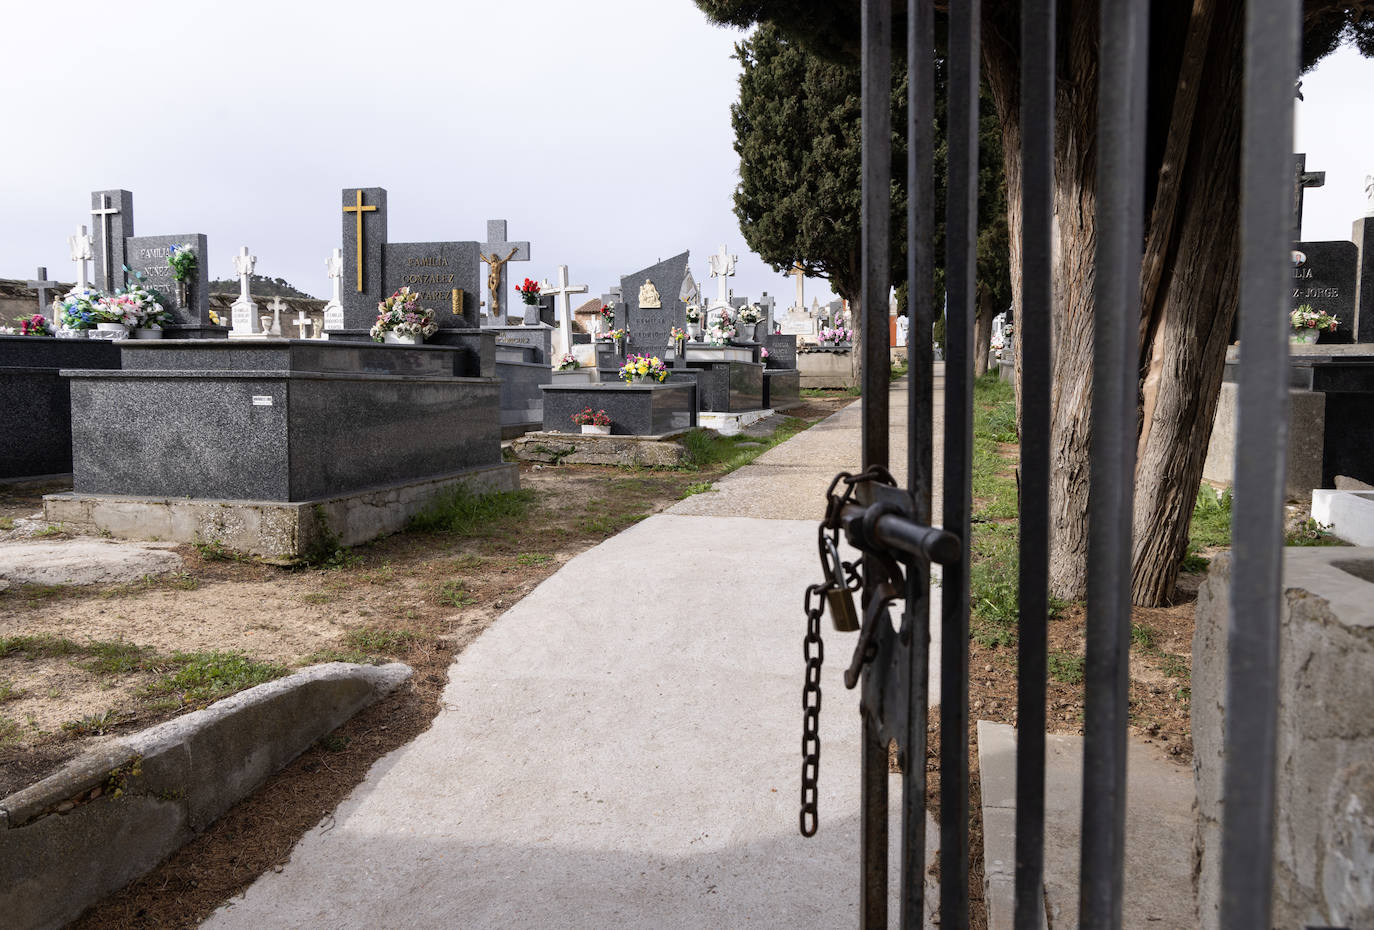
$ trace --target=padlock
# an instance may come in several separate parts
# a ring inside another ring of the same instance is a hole
[[[820,542],[821,557],[826,580],[826,602],[835,630],[839,632],[851,632],[861,629],[852,593],[846,585],[841,559],[834,541],[822,532]]]

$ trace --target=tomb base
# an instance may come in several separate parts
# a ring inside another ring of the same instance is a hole
[[[197,499],[101,494],[63,493],[44,496],[45,520],[89,533],[106,533],[119,538],[160,540],[186,543],[211,542],[271,560],[296,561],[331,545],[355,546],[404,529],[411,518],[444,492],[462,485],[477,493],[515,490],[519,488],[518,467],[512,463],[501,463],[467,469],[456,473],[307,501],[277,501],[230,499]]]
[[[692,382],[671,381],[662,383],[644,383],[550,384],[541,386],[544,396],[544,430],[549,431],[570,432],[581,429],[570,420],[573,415],[589,408],[594,411],[604,410],[611,421],[612,435],[662,435],[685,430],[697,425],[696,402],[696,386]]]
[[[707,429],[711,429],[724,436],[738,435],[744,428],[775,414],[772,409],[755,409],[736,413],[722,412],[702,412],[699,416],[698,426]]]
[[[801,405],[800,388],[800,372],[795,369],[769,369],[764,372],[763,406],[773,410],[782,410]]]
[[[59,373],[63,368],[116,369],[120,366],[120,343],[108,340],[70,339],[0,335],[0,437],[0,479],[44,476],[70,473],[72,469],[72,413],[69,382]]]

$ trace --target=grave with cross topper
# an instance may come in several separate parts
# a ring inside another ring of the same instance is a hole
[[[28,287],[35,289],[37,296],[38,313],[42,314],[51,324],[56,320],[56,314],[52,308],[52,303],[64,286],[56,282],[47,279],[47,267],[39,266],[36,270],[36,280],[29,280],[25,282]]]
[[[91,213],[94,223],[95,287],[109,294],[135,282],[158,293],[161,303],[172,313],[177,325],[167,328],[167,335],[176,338],[222,338],[226,329],[211,322],[209,298],[209,266],[207,236],[197,233],[138,237],[134,235],[133,194],[126,190],[93,191]],[[189,250],[195,257],[194,267],[185,281],[178,281],[168,260],[174,250]],[[81,245],[79,236],[69,238],[75,262]]]
[[[538,323],[537,310],[527,310],[525,305],[515,305],[508,302],[506,284],[508,278],[506,264],[513,261],[524,262],[531,260],[529,241],[507,242],[507,220],[487,220],[487,241],[479,244],[479,259],[488,266],[487,279],[487,319],[493,325],[504,325],[508,316],[524,314],[526,323]]]
[[[365,338],[376,318],[378,304],[401,287],[409,287],[418,297],[418,306],[434,311],[440,330],[478,329],[479,272],[479,244],[473,241],[425,242],[409,243],[388,241],[387,191],[381,187],[343,189],[342,196],[342,270],[340,299],[344,317],[342,330],[331,333],[332,338]]]

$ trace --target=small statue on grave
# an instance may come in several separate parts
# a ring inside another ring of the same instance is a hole
[[[642,309],[661,309],[661,296],[651,280],[647,279],[639,291],[638,302],[638,306]]]

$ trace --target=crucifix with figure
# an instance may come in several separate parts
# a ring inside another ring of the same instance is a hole
[[[510,261],[530,261],[530,245],[529,241],[517,242],[507,242],[507,220],[487,220],[487,241],[479,244],[479,259],[490,266],[488,276],[488,305],[490,318],[495,326],[502,323],[501,308],[505,301],[504,274],[504,265]]]

